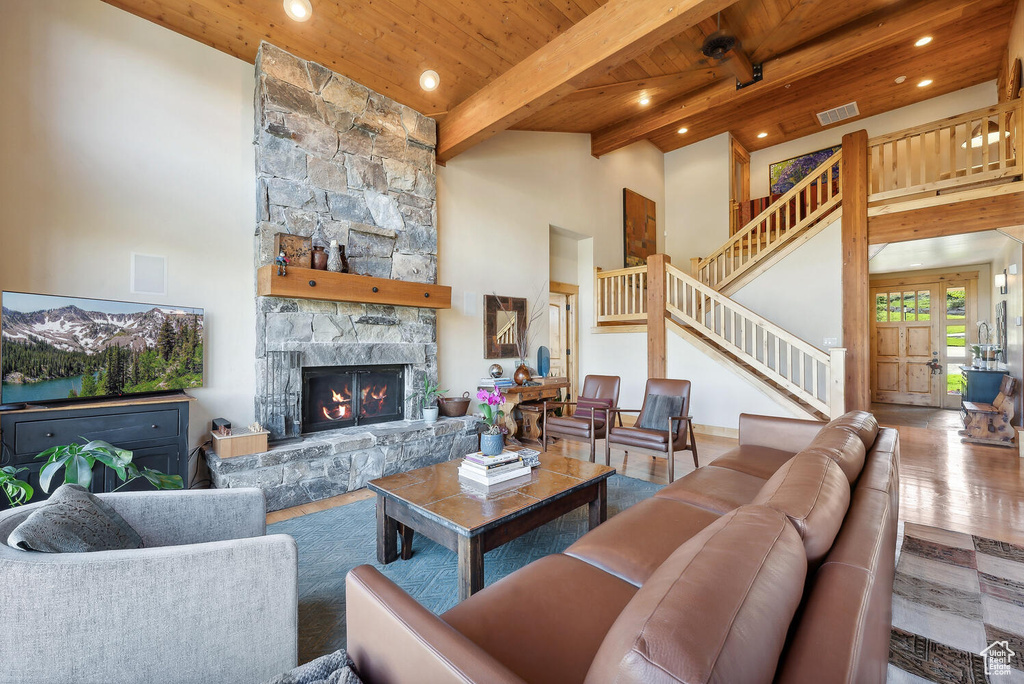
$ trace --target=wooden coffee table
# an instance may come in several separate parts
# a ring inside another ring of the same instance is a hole
[[[459,601],[464,600],[484,586],[483,554],[583,505],[588,505],[590,530],[607,518],[607,479],[616,472],[612,467],[542,453],[541,463],[529,476],[492,487],[489,492],[458,480],[460,459],[370,481],[367,486],[376,493],[377,539],[378,563],[387,564],[399,559],[398,538],[402,540],[401,559],[411,558],[411,544],[414,530],[458,554]]]

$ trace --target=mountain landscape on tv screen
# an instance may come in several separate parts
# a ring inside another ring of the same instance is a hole
[[[5,293],[1,316],[3,401],[18,402],[96,396],[106,396],[202,387],[203,357],[203,313],[201,309],[141,305],[54,297],[44,298],[62,306],[32,310],[25,306],[43,298],[39,296]]]

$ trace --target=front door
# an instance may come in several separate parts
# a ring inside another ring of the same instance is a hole
[[[876,312],[872,345],[873,383],[873,400],[877,402],[936,407],[940,407],[942,399],[941,372],[933,374],[933,366],[941,367],[938,322],[942,319],[932,314],[933,303],[938,304],[943,293],[939,286],[922,284],[897,290],[891,287],[873,289]]]
[[[568,346],[567,295],[551,291],[549,295],[549,332],[550,338],[549,343],[551,368],[550,375],[557,377],[568,377],[568,366],[566,352]]]

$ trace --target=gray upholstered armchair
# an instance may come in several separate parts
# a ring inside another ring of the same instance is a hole
[[[102,493],[98,495],[141,534],[147,547],[139,550],[57,554],[22,551],[5,545],[10,532],[41,503],[0,511],[0,683],[57,682],[65,683],[184,682],[257,683],[295,667],[297,659],[297,552],[294,540],[286,535],[265,535],[265,501],[259,489]]]

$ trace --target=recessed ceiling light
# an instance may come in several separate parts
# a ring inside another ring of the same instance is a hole
[[[645,106],[649,104],[650,104],[650,98],[646,96],[644,96],[640,98],[639,103],[641,106]]]
[[[919,267],[923,265],[922,263],[913,263],[908,265],[911,267]]]
[[[901,75],[894,79],[895,84],[901,84],[905,82],[907,78],[905,75]]]
[[[915,46],[920,47],[924,46],[932,42],[933,38],[932,36],[924,36],[916,41],[914,44]]]
[[[684,134],[688,132],[688,130],[686,127],[682,127],[678,129],[677,133],[680,134]]]
[[[766,132],[761,132],[757,134],[757,138],[762,139],[768,136],[768,133]]]
[[[922,79],[917,85],[917,86],[922,88],[930,85],[933,83],[932,79]]]
[[[428,91],[433,91],[439,86],[440,80],[438,73],[436,71],[428,69],[423,72],[419,78],[419,82],[422,89]]]
[[[287,16],[296,21],[300,22],[304,22],[308,20],[312,13],[312,7],[309,0],[284,0],[283,5]]]

